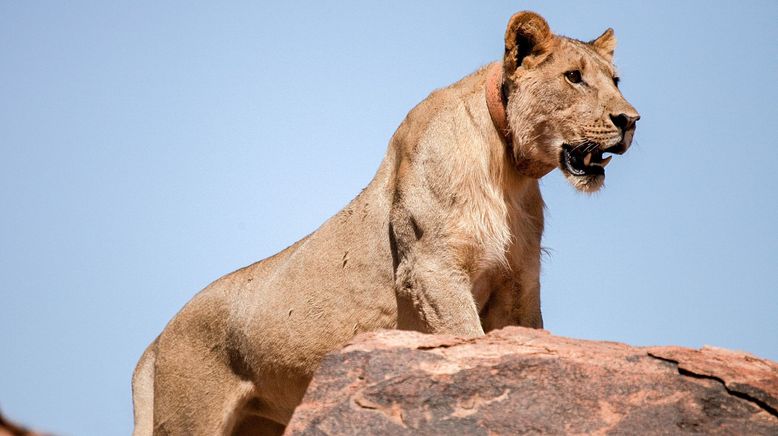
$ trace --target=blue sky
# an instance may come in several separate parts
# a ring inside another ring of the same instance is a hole
[[[778,231],[778,177],[774,176],[778,56],[778,2],[589,2],[439,1],[417,2],[211,2],[0,2],[0,298],[0,407],[8,416],[63,435],[127,435],[131,428],[130,374],[143,349],[193,294],[219,276],[274,253],[307,234],[340,209],[368,183],[383,156],[388,139],[409,109],[434,89],[453,82],[501,55],[504,27],[513,12],[527,8],[544,14],[555,32],[589,40],[612,26],[619,40],[616,56],[624,94],[642,114],[633,148],[610,164],[605,190],[593,196],[577,194],[556,170],[541,181],[548,212],[544,245],[549,248],[542,275],[544,317],[548,329],[556,334],[636,344],[718,345],[778,360]]]

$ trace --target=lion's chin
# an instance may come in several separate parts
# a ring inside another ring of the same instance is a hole
[[[604,174],[602,175],[586,175],[580,176],[571,174],[563,168],[562,171],[567,180],[576,190],[587,193],[593,193],[601,189],[604,184],[605,178]]]

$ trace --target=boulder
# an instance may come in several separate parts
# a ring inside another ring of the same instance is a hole
[[[389,434],[394,435],[415,434],[488,435],[539,433],[562,434],[574,433],[669,434],[681,433],[778,435],[778,363],[739,352],[707,347],[697,350],[678,347],[634,347],[619,343],[571,339],[551,335],[547,332],[510,326],[475,339],[428,335],[405,331],[381,331],[360,335],[343,349],[326,356],[288,426],[285,434]]]

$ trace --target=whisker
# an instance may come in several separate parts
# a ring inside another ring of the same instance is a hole
[[[576,148],[576,150],[579,148],[584,147],[581,149],[581,153],[585,155],[593,151],[599,147],[599,144],[589,141],[587,141]]]
[[[590,143],[587,141],[579,144],[572,148],[571,151],[577,151],[583,147],[588,146]]]

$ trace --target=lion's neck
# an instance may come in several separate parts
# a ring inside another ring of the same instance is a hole
[[[451,86],[461,101],[480,135],[471,136],[464,142],[456,141],[458,146],[451,155],[454,166],[449,173],[458,175],[453,186],[457,195],[468,194],[470,216],[465,218],[465,227],[472,229],[485,250],[486,264],[496,263],[507,265],[515,244],[521,242],[521,235],[525,233],[528,214],[525,206],[535,200],[540,201],[537,178],[521,171],[510,149],[494,126],[485,95],[490,66]]]

